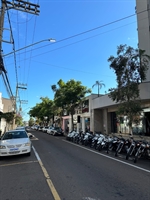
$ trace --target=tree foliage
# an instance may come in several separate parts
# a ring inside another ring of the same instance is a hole
[[[34,124],[35,121],[34,118],[30,117],[29,122],[29,126],[35,125]]]
[[[21,115],[20,114],[16,114],[15,117],[15,124],[18,126],[23,126],[24,122],[23,124],[23,119]]]
[[[8,112],[4,113],[0,113],[0,119],[3,118],[5,119],[7,123],[9,123],[13,121],[15,114],[14,112]]]
[[[49,99],[48,97],[43,97],[39,98],[43,101],[41,103],[37,103],[36,106],[35,106],[30,110],[28,114],[31,116],[29,117],[33,117],[41,120],[42,122],[44,119],[44,117],[47,117],[47,121],[49,121],[52,116],[53,118],[54,112],[54,101]]]
[[[66,110],[71,114],[72,118],[72,126],[74,130],[73,117],[73,116],[75,112],[75,108],[80,104],[82,100],[85,96],[87,93],[91,93],[91,89],[88,89],[85,85],[84,87],[80,81],[76,81],[73,79],[70,80],[65,83],[61,78],[57,83],[57,85],[52,85],[51,87],[52,89],[55,93],[54,97],[54,101],[56,106],[62,108],[62,110]]]
[[[142,81],[146,80],[146,72],[147,72],[150,59],[150,56],[146,55],[144,50],[135,49],[129,46],[125,45],[121,45],[117,47],[117,55],[116,57],[112,56],[109,57],[108,62],[110,62],[110,68],[114,70],[115,74],[116,74],[117,88],[113,88],[109,89],[109,97],[114,101],[119,104],[117,113],[120,115],[126,115],[128,119],[129,123],[128,124],[130,128],[131,129],[133,121],[136,116],[139,116],[142,110],[141,105],[139,93],[139,85]]]

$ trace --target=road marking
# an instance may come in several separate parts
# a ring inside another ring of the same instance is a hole
[[[28,164],[37,162],[39,161],[29,161],[25,162],[20,162],[8,164],[4,164],[0,165],[0,167],[9,166],[17,165],[24,164]]]
[[[95,151],[87,148],[74,143],[72,143],[66,140],[61,140],[63,141],[76,146],[81,148],[92,152],[98,154],[102,156],[116,161],[124,164],[130,166],[141,170],[146,172],[150,173],[150,170],[145,169],[132,164],[122,161],[112,157],[106,155]]]
[[[32,147],[33,149],[37,159],[40,165],[46,179],[48,185],[51,191],[54,198],[54,200],[61,200],[52,182],[49,175],[42,162],[35,148],[34,147],[33,145]]]

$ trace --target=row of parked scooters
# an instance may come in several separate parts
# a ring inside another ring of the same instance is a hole
[[[150,143],[141,139],[142,140],[134,140],[134,138],[130,136],[128,139],[123,138],[120,133],[119,137],[114,135],[114,136],[105,135],[100,132],[101,133],[97,133],[85,132],[85,133],[81,131],[82,132],[71,131],[66,137],[66,139],[75,143],[82,145],[88,146],[91,148],[93,148],[99,151],[105,150],[108,154],[110,151],[115,153],[113,154],[116,156],[118,156],[118,154],[124,154],[127,161],[130,158],[132,158],[134,162],[135,164],[139,158],[141,158],[150,159]]]

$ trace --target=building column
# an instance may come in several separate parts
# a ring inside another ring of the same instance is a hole
[[[80,123],[77,123],[77,131],[79,134],[80,124]]]
[[[69,121],[69,132],[72,131],[72,120],[70,116]]]
[[[104,134],[108,134],[108,116],[107,109],[103,109],[103,132]]]
[[[82,117],[82,131],[85,132],[85,119],[86,118]]]

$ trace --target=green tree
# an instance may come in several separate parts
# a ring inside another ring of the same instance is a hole
[[[140,98],[139,95],[139,84],[146,79],[146,73],[148,69],[148,65],[150,58],[150,56],[146,55],[144,50],[135,49],[129,46],[125,45],[121,45],[117,47],[117,57],[111,56],[109,57],[108,62],[110,62],[110,68],[112,68],[116,74],[117,88],[113,88],[109,89],[109,97],[118,104],[118,109],[117,114],[120,115],[126,115],[128,119],[128,123],[130,130],[131,134],[132,132],[132,124],[134,121],[134,119],[140,119],[139,117],[142,111]]]
[[[34,120],[35,122],[34,118],[30,117],[29,122],[29,126],[35,125],[34,124]]]
[[[75,108],[80,104],[82,100],[85,96],[87,93],[91,93],[91,89],[88,89],[85,85],[84,87],[80,81],[76,81],[72,79],[66,82],[66,83],[61,79],[60,79],[57,84],[58,85],[54,85],[51,87],[52,89],[55,93],[54,97],[54,101],[56,106],[62,108],[62,110],[67,110],[71,115],[72,123],[72,127],[74,130],[73,116],[75,113]]]
[[[10,127],[8,126],[13,123],[13,120],[15,116],[15,113],[13,112],[8,112],[4,113],[0,113],[0,121],[2,117],[3,118],[6,120],[6,127]]]
[[[92,87],[93,89],[96,85],[98,88],[98,98],[100,94],[100,89],[104,86],[105,88],[105,84],[103,83],[101,82],[103,81],[96,81],[94,85]]]
[[[20,114],[16,114],[15,118],[15,122],[17,126],[23,126],[24,122],[23,124],[23,119],[21,115]]]
[[[37,104],[30,110],[28,114],[31,116],[29,117],[33,117],[39,120],[44,121],[44,117],[47,117],[47,123],[50,119],[51,118],[52,118],[54,114],[54,101],[49,99],[48,97],[41,97],[40,100],[41,98],[42,102]]]

